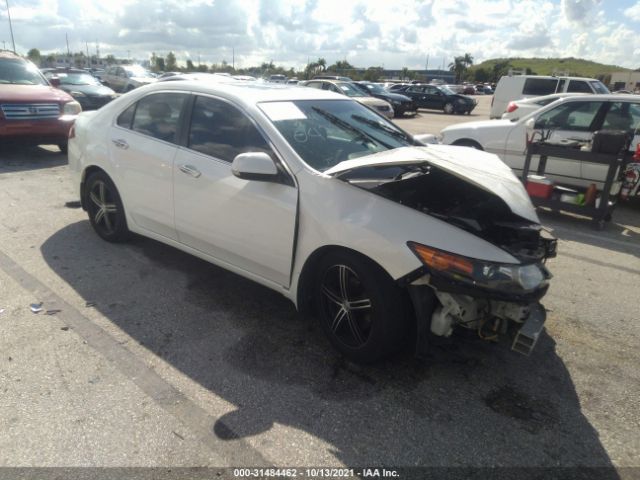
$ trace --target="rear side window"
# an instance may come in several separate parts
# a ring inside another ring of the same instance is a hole
[[[539,96],[551,94],[556,92],[556,88],[558,81],[557,79],[531,78],[526,78],[522,93],[525,95],[534,95]]]
[[[594,91],[598,94],[609,94],[610,92],[608,88],[602,83],[599,81],[591,81],[590,84]]]
[[[272,158],[276,158],[268,144],[251,120],[237,108],[221,100],[198,96],[195,102],[190,126],[188,147],[193,150],[231,163],[239,153],[254,152],[263,152],[269,154]]]
[[[181,93],[160,93],[149,95],[141,99],[137,104],[132,125],[132,130],[167,142],[176,143],[177,139],[177,134],[180,116],[186,95]]]
[[[593,93],[591,89],[586,81],[571,80],[568,87],[567,92],[574,93]]]

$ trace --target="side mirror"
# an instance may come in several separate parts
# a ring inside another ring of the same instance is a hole
[[[59,88],[61,84],[61,82],[59,78],[57,77],[52,77],[49,79],[49,83],[54,87]]]
[[[547,120],[545,119],[533,120],[535,119],[531,119],[528,121],[534,121],[533,128],[537,129],[541,129],[545,128],[547,124]]]
[[[273,181],[278,178],[279,172],[276,165],[271,157],[267,154],[263,152],[249,152],[237,155],[232,162],[231,168],[233,175],[241,179],[259,181]]]

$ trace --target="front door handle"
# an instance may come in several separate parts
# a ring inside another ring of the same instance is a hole
[[[180,171],[191,176],[195,178],[197,178],[201,176],[201,172],[191,165],[181,165],[178,167]]]
[[[121,139],[112,139],[112,141],[116,147],[120,148],[125,150],[129,148],[129,146],[127,142],[125,140]]]

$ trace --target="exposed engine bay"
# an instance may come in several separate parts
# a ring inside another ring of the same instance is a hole
[[[337,177],[359,187],[454,225],[488,241],[508,252],[522,262],[538,261],[550,256],[550,242],[545,239],[541,226],[515,215],[501,198],[467,181],[437,167],[426,163],[413,164],[372,166],[361,167],[338,174]]]

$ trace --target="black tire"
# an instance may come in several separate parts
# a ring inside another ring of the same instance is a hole
[[[131,236],[127,226],[124,208],[120,196],[113,182],[106,173],[99,171],[90,174],[86,182],[84,205],[86,205],[89,218],[91,224],[96,233],[103,239],[110,242],[121,242],[126,240]]]
[[[334,347],[346,357],[357,363],[370,363],[385,357],[400,350],[407,341],[411,325],[410,316],[411,309],[407,293],[397,286],[385,271],[376,264],[362,256],[347,252],[333,252],[328,254],[320,261],[314,286],[315,309],[322,328]]]
[[[443,107],[443,109],[444,113],[449,114],[453,114],[455,113],[453,104],[449,102],[447,102]]]
[[[68,147],[67,143],[61,143],[57,145],[61,153],[66,154],[68,153]]]
[[[483,150],[482,146],[480,144],[473,140],[466,139],[462,139],[453,142],[452,145],[459,146],[464,146],[472,148],[479,150]]]

